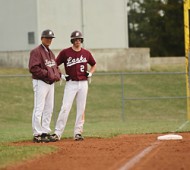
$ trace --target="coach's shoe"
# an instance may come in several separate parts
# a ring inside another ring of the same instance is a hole
[[[81,134],[76,134],[74,138],[75,141],[80,141],[84,140],[84,139]]]
[[[49,138],[50,142],[54,142],[59,141],[59,137],[55,134],[53,134],[49,136]]]
[[[42,143],[46,143],[50,142],[49,136],[50,135],[46,133],[42,133],[41,137],[41,141]]]
[[[41,143],[41,135],[38,135],[33,137],[33,142],[36,143]]]

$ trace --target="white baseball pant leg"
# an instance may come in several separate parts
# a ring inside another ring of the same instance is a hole
[[[63,133],[67,122],[68,116],[72,106],[75,96],[77,95],[76,99],[77,101],[77,114],[76,118],[75,129],[77,129],[78,133],[80,131],[82,131],[84,122],[83,118],[84,114],[85,107],[86,103],[86,98],[88,89],[88,85],[87,81],[67,81],[65,86],[62,104],[61,109],[59,113],[58,118],[56,124],[55,130],[55,134],[57,134],[60,139],[62,134]],[[75,130],[74,134],[76,132]]]
[[[43,133],[50,133],[51,131],[50,127],[51,119],[53,111],[54,103],[54,84],[49,85],[42,81],[33,79],[34,100],[34,107],[32,119],[32,123],[33,135],[40,135]]]
[[[88,90],[88,81],[80,81],[79,83],[79,87],[78,92],[76,98],[77,112],[74,131],[74,137],[77,134],[81,134],[83,131],[83,127],[85,119],[85,112],[86,102]]]

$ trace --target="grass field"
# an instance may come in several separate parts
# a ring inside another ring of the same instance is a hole
[[[190,124],[181,129],[178,128],[187,121],[186,99],[177,98],[175,97],[186,96],[186,91],[185,74],[159,74],[162,72],[185,72],[184,66],[168,67],[164,67],[152,68],[151,73],[159,73],[157,74],[140,74],[122,74],[124,88],[122,92],[121,78],[121,74],[112,74],[106,75],[98,73],[93,76],[92,81],[89,87],[89,91],[86,110],[86,120],[84,128],[84,137],[110,137],[122,134],[160,133],[164,133],[174,131],[190,131]],[[56,149],[51,147],[41,146],[28,146],[18,147],[8,146],[9,142],[32,140],[31,120],[33,105],[33,95],[31,77],[30,77],[27,69],[11,69],[0,68],[0,75],[10,75],[0,77],[0,134],[1,138],[0,147],[0,168],[6,165],[19,160],[24,160],[33,156],[40,152],[41,153],[46,153]],[[55,89],[55,107],[51,125],[53,130],[58,113],[61,106],[64,86],[64,81],[61,86],[57,82]],[[64,133],[63,138],[71,138],[73,135],[73,130],[75,118],[75,104],[74,104]],[[122,94],[125,99],[134,98],[140,99],[145,98],[147,100],[124,100],[124,106],[122,110]],[[173,99],[168,98],[164,99],[159,99],[159,97],[173,97]],[[26,75],[24,76],[17,76],[19,75]]]

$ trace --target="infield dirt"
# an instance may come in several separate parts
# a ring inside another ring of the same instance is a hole
[[[100,138],[85,138],[85,140],[76,142],[71,139],[63,139],[60,141],[54,143],[40,144],[35,144],[31,142],[23,142],[13,143],[10,145],[51,145],[56,146],[59,148],[57,152],[52,153],[30,160],[11,166],[3,169],[6,170],[49,170],[92,170],[118,170],[121,168],[128,170],[185,170],[190,170],[190,133],[177,133],[184,138],[180,140],[158,141],[157,138],[160,134],[129,135],[123,135],[112,138],[108,138],[104,139]],[[127,163],[131,162],[132,158],[136,160],[131,168],[126,166]],[[142,152],[149,148],[155,144],[156,142],[156,146],[147,152]],[[142,157],[138,160],[137,158],[140,153]]]

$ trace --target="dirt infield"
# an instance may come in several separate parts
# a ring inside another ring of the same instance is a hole
[[[15,143],[12,145],[53,145],[58,147],[59,149],[56,153],[52,153],[35,159],[26,161],[17,165],[5,168],[8,170],[52,170],[96,170],[153,170],[186,170],[190,169],[190,133],[181,133],[180,135],[184,138],[181,140],[159,141],[158,142],[157,138],[160,134],[133,135],[123,135],[109,139],[87,138],[83,141],[76,142],[71,139],[65,139],[58,142],[45,144],[35,144],[31,142],[19,143]]]

